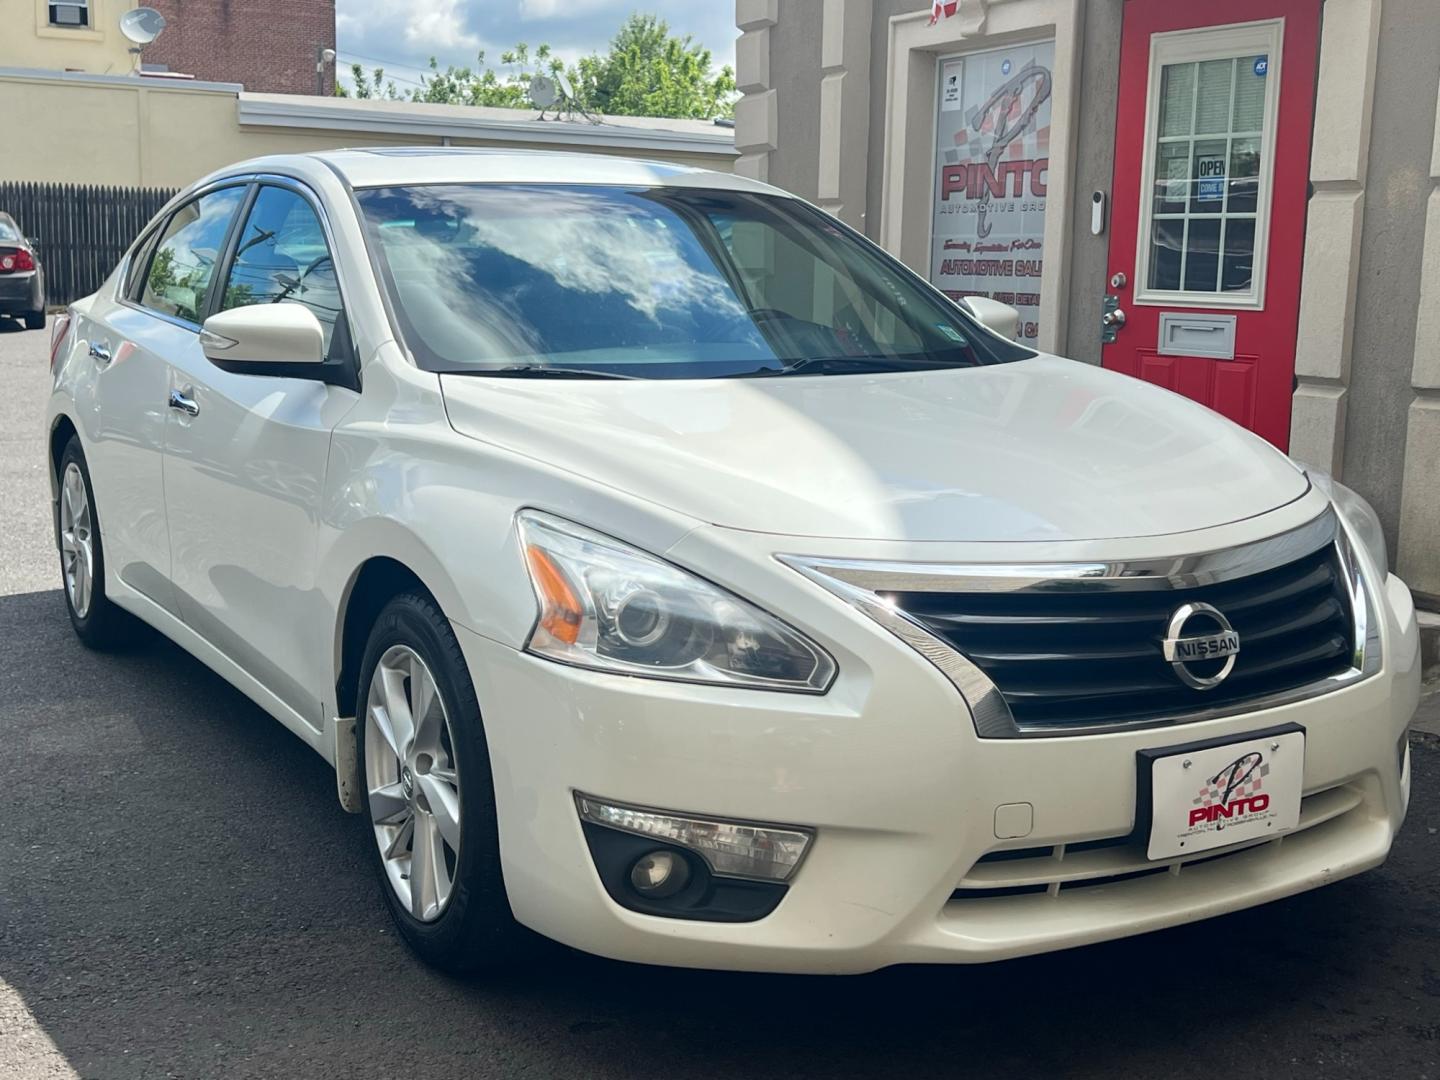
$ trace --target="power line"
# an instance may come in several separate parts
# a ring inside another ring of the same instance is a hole
[[[391,74],[390,65],[395,64],[405,68],[413,69],[413,65],[406,64],[400,61],[391,61],[343,50],[337,50],[338,56],[346,61],[353,60],[367,61],[372,64],[379,65],[385,68],[385,75],[386,79],[419,87],[424,86],[423,82],[417,79],[405,76]]]

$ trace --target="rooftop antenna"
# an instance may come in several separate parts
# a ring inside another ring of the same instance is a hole
[[[531,79],[528,90],[528,95],[532,103],[540,107],[541,111],[539,120],[545,120],[547,110],[559,100],[559,93],[554,80],[538,73]]]
[[[131,73],[139,73],[142,69],[141,60],[144,48],[158,38],[166,26],[166,20],[160,12],[151,7],[138,7],[123,14],[119,21],[119,29],[122,35],[132,43],[128,51],[135,57]]]

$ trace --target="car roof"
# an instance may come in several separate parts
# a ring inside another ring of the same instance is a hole
[[[333,170],[355,188],[448,183],[569,183],[693,187],[784,194],[777,189],[747,178],[676,163],[592,153],[427,146],[405,146],[331,150],[253,159],[224,169],[222,176],[269,171],[305,176],[318,165]]]

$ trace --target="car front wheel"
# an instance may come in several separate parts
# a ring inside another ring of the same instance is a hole
[[[490,760],[475,691],[458,644],[447,620],[428,596],[408,593],[392,600],[382,611],[368,639],[356,698],[362,713],[355,729],[366,815],[374,837],[374,855],[386,902],[401,935],[423,960],[446,971],[466,973],[507,968],[524,953],[533,936],[512,917],[502,877]]]

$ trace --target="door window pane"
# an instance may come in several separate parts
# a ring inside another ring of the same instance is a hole
[[[1191,143],[1186,140],[1160,143],[1157,154],[1155,181],[1156,195],[1154,213],[1159,214],[1184,214],[1191,190]]]
[[[1268,58],[1260,55],[1241,57],[1237,62],[1234,108],[1231,130],[1237,132],[1259,132],[1263,125],[1265,93],[1268,74]]]
[[[315,314],[324,330],[327,354],[341,305],[334,264],[319,221],[309,202],[292,190],[267,185],[260,189],[239,238],[221,306],[224,310],[261,303],[293,302],[304,305]]]
[[[1185,222],[1184,218],[1156,219],[1153,226],[1150,263],[1150,288],[1176,291],[1180,290],[1181,268],[1181,256],[1184,248]]]
[[[206,308],[217,265],[232,219],[245,193],[243,186],[218,190],[186,204],[174,212],[150,263],[141,302],[147,308],[198,324]]]
[[[1251,288],[1253,271],[1255,230],[1255,219],[1231,219],[1226,224],[1224,254],[1222,265],[1222,292],[1245,292]]]
[[[1192,292],[1213,292],[1217,290],[1217,272],[1219,256],[1221,220],[1213,218],[1193,219],[1189,222],[1186,237],[1184,265],[1184,290]]]
[[[1264,54],[1167,64],[1161,72],[1157,142],[1152,146],[1154,184],[1147,289],[1196,293],[1247,292],[1252,288],[1256,218],[1259,205],[1268,67]]]
[[[1261,153],[1261,143],[1258,137],[1233,139],[1231,143],[1227,209],[1231,213],[1255,213],[1257,209]]]
[[[1162,71],[1161,110],[1160,136],[1189,135],[1192,131],[1192,117],[1195,64],[1168,65]]]
[[[1195,134],[1225,133],[1228,129],[1231,112],[1230,108],[1234,61],[1228,59],[1202,62],[1198,64],[1198,91],[1196,105]]]
[[[1190,209],[1191,214],[1216,214],[1222,210],[1225,193],[1227,170],[1227,139],[1198,139],[1194,144]]]

